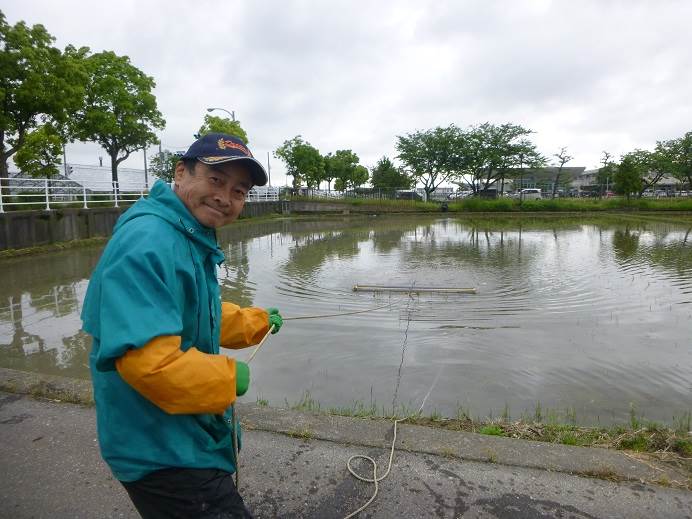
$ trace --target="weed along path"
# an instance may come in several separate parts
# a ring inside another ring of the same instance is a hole
[[[379,494],[363,515],[374,518],[485,517],[491,518],[548,517],[600,518],[613,517],[642,518],[683,518],[692,516],[692,492],[642,483],[638,479],[659,471],[612,451],[545,444],[402,425],[390,477],[381,482]],[[241,406],[246,432],[241,458],[243,469],[241,493],[257,518],[295,517],[321,519],[342,518],[369,499],[372,489],[348,475],[344,463],[350,456],[363,452],[381,461],[388,457],[386,434],[391,431],[391,424],[379,421],[315,415],[256,406]],[[4,474],[0,492],[4,513],[13,518],[138,518],[121,486],[113,480],[97,451],[94,408],[0,391],[0,465]],[[470,461],[475,453],[486,461]]]

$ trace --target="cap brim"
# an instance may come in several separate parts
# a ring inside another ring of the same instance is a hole
[[[251,157],[220,157],[197,157],[196,160],[210,166],[237,161],[244,161],[247,165],[253,181],[253,184],[259,186],[263,186],[267,184],[268,180],[268,176],[264,168],[260,162]]]

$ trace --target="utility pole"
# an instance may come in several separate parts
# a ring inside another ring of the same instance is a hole
[[[267,155],[267,164],[268,180],[268,184],[271,188],[271,175],[270,158],[270,154],[268,150]]]
[[[147,189],[149,188],[148,183],[148,177],[147,160],[146,151],[146,147],[147,146],[143,147],[144,159],[144,170],[145,184],[145,188]]]
[[[62,147],[63,149],[63,156],[64,172],[66,179],[68,176],[68,168],[66,158],[66,148],[64,143]]]

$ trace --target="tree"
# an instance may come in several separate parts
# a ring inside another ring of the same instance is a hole
[[[675,176],[677,168],[677,144],[675,140],[657,141],[654,151],[648,155],[648,165],[649,171],[647,176],[643,179],[644,183],[644,187],[641,191],[654,186],[666,175]]]
[[[462,165],[460,161],[463,135],[459,128],[452,124],[447,128],[438,127],[430,130],[420,131],[404,136],[397,136],[397,142],[396,147],[399,153],[398,157],[408,170],[407,174],[416,181],[422,183],[428,197],[444,182],[456,177],[461,173]]]
[[[514,180],[519,179],[519,184],[518,189],[523,189],[523,182],[524,168],[538,169],[545,166],[546,160],[536,149],[536,146],[528,139],[520,139],[518,142],[509,144],[507,151],[508,155],[507,162],[511,168],[506,170],[501,170],[501,193],[504,193],[504,181],[507,176]],[[520,197],[520,205],[524,199]]]
[[[359,157],[351,150],[337,150],[334,154],[330,153],[324,157],[325,168],[325,175],[335,180],[335,189],[340,190],[344,190],[350,187],[355,187],[355,184],[362,175],[362,170],[356,175],[356,170],[359,165]],[[367,181],[369,175],[365,169],[365,180],[359,183],[358,186]]]
[[[105,149],[111,160],[112,181],[118,182],[118,166],[133,152],[147,147],[158,142],[154,129],[163,129],[166,123],[157,108],[156,99],[152,92],[155,85],[154,80],[132,65],[127,56],[117,56],[114,52],[106,51],[88,57],[85,61],[89,75],[86,88],[85,105],[76,115],[74,134],[78,139],[96,141]]]
[[[274,152],[274,156],[282,160],[286,165],[288,175],[293,177],[293,187],[297,189],[301,186],[302,180],[305,179],[309,187],[313,187],[315,183],[319,184],[323,177],[325,169],[325,162],[318,150],[307,142],[302,140],[302,136],[298,135],[292,139],[287,140]]]
[[[488,190],[493,183],[499,182],[503,184],[506,176],[518,166],[523,173],[523,164],[537,164],[543,160],[532,142],[525,137],[534,132],[521,126],[510,123],[495,125],[487,122],[463,132],[463,138],[459,139],[461,156],[457,160],[464,174],[463,178],[471,177],[470,186],[475,193],[481,190]]]
[[[629,202],[632,193],[639,193],[642,185],[642,168],[641,164],[633,154],[627,154],[622,157],[620,164],[617,167],[614,176],[614,183],[615,191],[620,194],[624,194]]]
[[[47,122],[60,129],[72,114],[82,106],[86,76],[82,58],[88,49],[79,49],[69,46],[63,52],[52,46],[54,39],[42,25],[28,26],[22,21],[12,26],[7,23],[4,15],[0,10],[0,153],[0,177],[4,178],[8,176],[7,162],[25,143],[28,133]]]
[[[51,125],[45,124],[28,133],[21,148],[17,151],[14,161],[21,171],[35,178],[50,178],[59,174],[58,166],[62,163],[61,156],[62,148],[64,141],[57,131]]]
[[[683,137],[673,140],[671,144],[672,173],[675,178],[684,184],[686,181],[688,190],[692,190],[692,131],[686,133]]]
[[[561,175],[565,164],[573,159],[573,157],[567,154],[567,147],[561,147],[560,151],[553,155],[557,160],[558,163],[557,168],[558,168],[554,178],[552,192],[552,198],[555,198],[557,191]]]
[[[241,139],[247,144],[250,144],[245,130],[241,126],[239,121],[229,119],[206,114],[202,125],[199,130],[198,135],[201,136],[211,133],[223,133],[235,136]]]
[[[369,174],[368,170],[365,166],[358,164],[354,169],[351,176],[350,182],[353,189],[355,189],[366,183],[369,179]]]
[[[644,191],[652,188],[668,173],[673,173],[673,163],[668,144],[658,141],[654,152],[638,149],[628,153],[625,156],[638,173],[640,177],[639,188],[636,196],[641,197]]]
[[[371,183],[374,188],[385,190],[410,189],[413,181],[406,173],[398,169],[387,156],[383,156],[376,164],[371,173]]]
[[[612,156],[608,151],[602,151],[601,166],[598,171],[596,178],[599,189],[599,195],[601,196],[613,185],[613,178],[617,168],[616,163],[611,160]]]
[[[150,160],[149,164],[150,170],[156,177],[166,181],[167,182],[171,182],[174,176],[176,164],[180,159],[181,155],[177,153],[174,153],[168,150],[163,151],[154,155]]]

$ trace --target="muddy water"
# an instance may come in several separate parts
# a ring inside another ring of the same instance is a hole
[[[645,418],[669,422],[692,408],[692,234],[689,223],[664,223],[633,219],[490,220],[419,217],[338,218],[237,225],[220,231],[219,240],[228,262],[219,272],[223,298],[243,305],[277,306],[285,317],[304,317],[365,311],[349,315],[287,321],[280,334],[270,338],[252,363],[252,385],[245,401],[266,400],[273,406],[296,402],[307,395],[325,407],[349,407],[357,403],[381,408],[418,409],[425,400],[424,412],[454,415],[460,407],[476,416],[534,414],[539,402],[542,414],[585,423],[626,421],[632,405]],[[88,278],[100,254],[99,248],[74,250],[0,262],[0,366],[87,378],[88,339],[80,330],[79,314]],[[354,284],[375,284],[477,288],[476,295],[434,294],[378,294],[353,292]],[[250,351],[237,353],[243,359]]]

